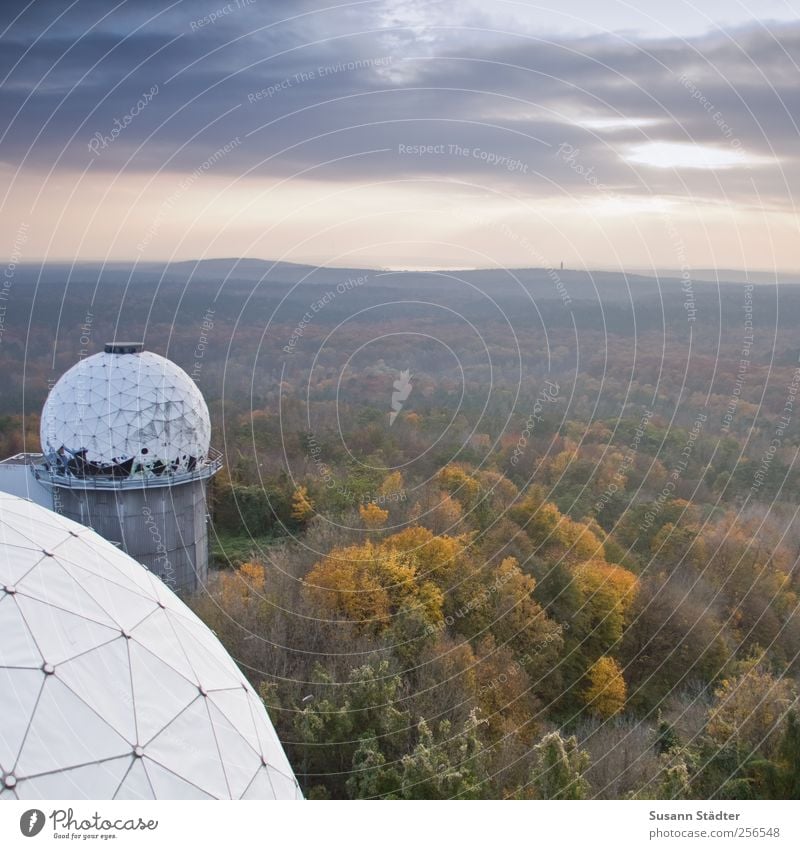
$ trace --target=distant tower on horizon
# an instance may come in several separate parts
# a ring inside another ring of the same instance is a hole
[[[142,343],[115,342],[70,368],[55,384],[44,405],[41,420],[42,463],[34,468],[35,477],[51,491],[54,511],[91,528],[151,570],[174,590],[192,593],[206,582],[208,569],[207,482],[221,468],[221,456],[210,447],[210,416],[201,392],[187,374],[170,360],[143,349]]]

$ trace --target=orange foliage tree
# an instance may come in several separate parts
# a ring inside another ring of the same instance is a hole
[[[367,528],[372,529],[376,529],[383,526],[386,522],[390,512],[381,508],[373,502],[368,503],[359,505],[359,512],[362,520]]]
[[[437,625],[442,621],[443,594],[436,584],[426,578],[414,554],[395,549],[385,543],[367,542],[363,544],[334,549],[313,567],[306,580],[308,592],[321,608],[333,614],[342,615],[367,630],[381,630],[390,625],[394,616],[404,610],[415,610],[428,624]]]

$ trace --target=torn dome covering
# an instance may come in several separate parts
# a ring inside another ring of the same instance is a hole
[[[190,472],[207,462],[211,432],[209,412],[201,392],[188,374],[171,361],[154,353],[140,350],[139,346],[116,346],[112,344],[103,352],[84,359],[66,372],[55,384],[44,405],[41,421],[41,445],[51,471],[56,475],[127,477],[173,476]]]

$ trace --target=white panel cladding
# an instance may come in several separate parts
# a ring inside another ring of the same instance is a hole
[[[124,353],[98,353],[79,362],[65,373],[54,386],[43,408],[40,434],[43,453],[56,471],[69,467],[72,474],[83,475],[113,474],[122,477],[170,476],[190,472],[207,460],[211,431],[208,409],[199,389],[189,376],[174,363],[153,352]]]
[[[196,798],[301,798],[299,787],[262,702],[214,635],[157,577],[93,531],[30,502],[0,492],[0,718],[0,799]]]

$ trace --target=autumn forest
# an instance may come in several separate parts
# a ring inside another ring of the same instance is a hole
[[[800,794],[798,450],[800,446],[799,288],[543,270],[425,273],[309,268],[245,260],[142,267],[51,266],[21,270],[1,347],[0,456],[38,449],[38,414],[50,384],[69,366],[113,338],[143,338],[147,347],[173,359],[196,380],[211,408],[213,438],[226,463],[210,490],[213,567],[208,586],[187,601],[218,636],[260,692],[308,798],[726,799],[797,798]]]

